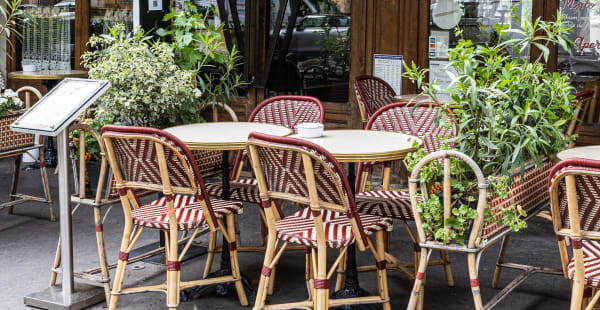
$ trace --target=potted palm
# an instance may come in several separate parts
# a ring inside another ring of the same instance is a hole
[[[460,30],[455,31],[459,38],[458,46],[449,50],[449,74],[452,79],[451,85],[443,90],[450,93],[453,102],[439,102],[437,94],[442,90],[437,85],[426,82],[426,70],[417,68],[415,64],[406,67],[405,75],[427,95],[440,104],[453,109],[457,118],[457,136],[447,141],[453,144],[453,148],[470,156],[488,177],[491,188],[486,218],[489,222],[484,224],[482,236],[489,236],[506,227],[517,230],[526,226],[522,218],[547,196],[545,183],[553,155],[566,147],[574,138],[562,135],[575,113],[572,105],[574,89],[569,83],[568,77],[547,71],[545,64],[549,57],[551,45],[558,44],[569,50],[570,41],[566,36],[570,29],[559,11],[555,22],[521,20],[521,29],[496,28],[498,40],[488,45],[475,45],[470,41],[462,38]],[[442,207],[439,198],[430,194],[430,198],[420,203],[418,209],[426,223],[425,231],[434,239],[444,242],[463,242],[476,215],[467,203],[458,201],[452,211],[453,216],[445,221],[451,232],[447,235],[439,226]],[[453,173],[459,176],[454,181],[454,197],[466,197],[467,201],[474,199],[470,192],[476,185],[469,169],[457,163],[453,165]],[[426,171],[423,181],[428,182],[430,191],[436,193],[443,171],[436,161]],[[409,156],[409,165],[413,165],[425,155],[421,152]],[[528,50],[535,46],[541,53],[537,58],[530,58]],[[526,190],[528,195],[520,194]],[[518,38],[512,38],[515,33]]]

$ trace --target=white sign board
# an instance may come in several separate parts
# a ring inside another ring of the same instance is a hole
[[[452,79],[447,73],[448,71],[456,75],[458,74],[455,69],[449,65],[449,61],[433,60],[429,60],[429,83],[433,84],[437,80],[437,87],[438,93],[444,93],[448,94],[449,92],[446,88],[451,85]]]
[[[373,75],[386,81],[394,90],[398,94],[402,94],[402,83],[403,61],[403,56],[398,55],[373,54]]]
[[[9,126],[12,131],[40,134],[50,136],[56,136],[75,120],[86,108],[93,103],[110,87],[110,82],[103,80],[95,80],[85,79],[67,78],[62,81],[12,124]]]

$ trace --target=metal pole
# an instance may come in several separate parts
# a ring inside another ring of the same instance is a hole
[[[70,200],[70,193],[69,174],[68,169],[69,165],[68,160],[68,139],[67,130],[63,130],[57,137],[58,153],[58,164],[59,198],[60,232],[62,259],[62,274],[63,278],[62,283],[63,299],[64,305],[70,305],[74,286],[73,271],[72,231]]]

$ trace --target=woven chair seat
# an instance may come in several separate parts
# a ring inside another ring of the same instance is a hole
[[[357,194],[356,201],[357,206],[360,213],[393,218],[397,219],[414,220],[414,217],[408,192],[387,190],[388,191],[368,191]],[[423,198],[420,194],[417,199],[423,202]]]
[[[585,285],[595,287],[600,287],[600,242],[596,241],[586,240],[582,240],[582,249],[584,257],[584,265]],[[572,258],[568,266],[568,276],[570,280],[574,280],[575,276],[575,263]]]
[[[259,204],[261,203],[258,186],[258,181],[255,179],[242,179],[238,180],[230,180],[230,199],[240,201],[254,203]],[[210,196],[219,198],[222,197],[223,191],[223,184],[220,182],[216,182],[212,183],[207,183],[206,185],[207,191]]]
[[[317,239],[313,217],[309,208],[305,208],[282,219],[276,223],[276,227],[278,238],[284,241],[288,241],[299,244],[312,247],[317,247]],[[332,248],[339,248],[348,246],[356,241],[349,221],[347,215],[329,210],[322,210],[323,228],[324,226],[327,247]],[[393,227],[393,222],[391,218],[377,216],[366,214],[359,214],[364,231],[368,235],[381,230],[391,231]]]
[[[201,205],[200,200],[192,196],[182,195],[174,195],[174,203],[178,225],[178,230],[191,230],[205,223],[205,217]],[[170,229],[168,217],[167,204],[166,196],[154,201],[139,208],[132,210],[132,215],[134,224],[147,227],[161,229]],[[211,205],[217,218],[221,218],[231,213],[242,214],[242,204],[223,200],[211,199]]]

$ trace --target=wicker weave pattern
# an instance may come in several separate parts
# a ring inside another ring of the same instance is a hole
[[[204,224],[205,219],[201,205],[201,201],[192,196],[182,195],[174,195],[174,203],[179,230],[189,230],[194,229],[200,225]],[[132,211],[134,224],[159,229],[169,229],[169,225],[167,205],[167,199],[163,197]],[[231,213],[242,214],[242,204],[233,202],[218,200],[212,200],[212,207],[217,218],[221,218]]]
[[[528,212],[532,210],[537,206],[549,199],[547,188],[547,181],[553,163],[549,160],[545,160],[540,170],[535,165],[526,170],[522,179],[520,174],[513,176],[513,184],[506,200],[497,198],[492,200],[492,204],[491,213],[497,213],[500,206],[505,207],[512,205],[520,205]],[[486,221],[483,226],[482,233],[482,238],[486,239],[491,237],[507,226],[499,226],[495,223]]]
[[[313,247],[317,247],[317,234],[315,229],[314,220],[310,208],[306,208],[286,217],[276,223],[277,237],[284,241],[288,241],[307,246]],[[347,246],[353,243],[355,240],[351,225],[346,215],[340,213],[322,209],[321,214],[326,240],[327,247],[332,248],[338,248]],[[360,214],[360,220],[363,226],[365,233],[368,235],[380,230],[391,231],[393,226],[392,219],[384,217],[376,216],[365,214]]]
[[[296,125],[300,123],[309,122],[313,122],[322,123],[323,117],[322,106],[320,102],[308,100],[309,97],[282,96],[273,98],[266,104],[258,107],[251,117],[250,122],[254,122],[272,124],[284,126],[290,128],[296,133]]]
[[[367,214],[409,220],[414,220],[414,217],[408,192],[387,190],[389,191],[368,191],[357,194],[356,199],[356,203],[360,214]],[[418,196],[419,201],[423,200],[422,196]]]
[[[191,150],[191,153],[198,166],[200,173],[205,177],[209,175],[213,175],[221,171],[221,167],[223,163],[223,157],[221,151],[209,151]]]
[[[393,99],[396,94],[392,87],[384,81],[373,76],[360,76],[356,78],[354,85],[358,101],[361,105],[366,113],[367,118],[369,118],[379,109],[384,106],[393,102]]]
[[[259,204],[261,203],[259,192],[256,179],[242,179],[238,180],[234,180],[230,181],[230,199],[235,200],[254,203]],[[210,196],[215,197],[222,197],[223,191],[223,185],[219,182],[206,184],[207,191]]]
[[[584,270],[585,284],[589,286],[596,287],[600,287],[600,244],[598,241],[588,240],[582,240],[583,247],[582,248],[584,259]],[[568,266],[568,272],[567,272],[569,279],[574,280],[575,278],[575,262],[572,258]]]
[[[22,112],[16,112],[6,116],[0,117],[0,152],[5,152],[24,148],[35,145],[35,135],[31,134],[15,132],[11,130],[9,126],[18,118],[24,113]]]
[[[588,175],[575,175],[577,191],[577,197],[581,227],[582,230],[591,231],[600,231],[600,177]],[[566,186],[563,178],[555,178],[566,172],[572,171],[581,172],[591,172],[600,173],[600,169],[591,167],[573,166],[567,166],[554,173],[551,177],[551,184],[557,181],[559,182],[558,187],[559,208],[562,220],[562,225],[566,228],[570,228],[570,223],[568,214],[567,203]]]

